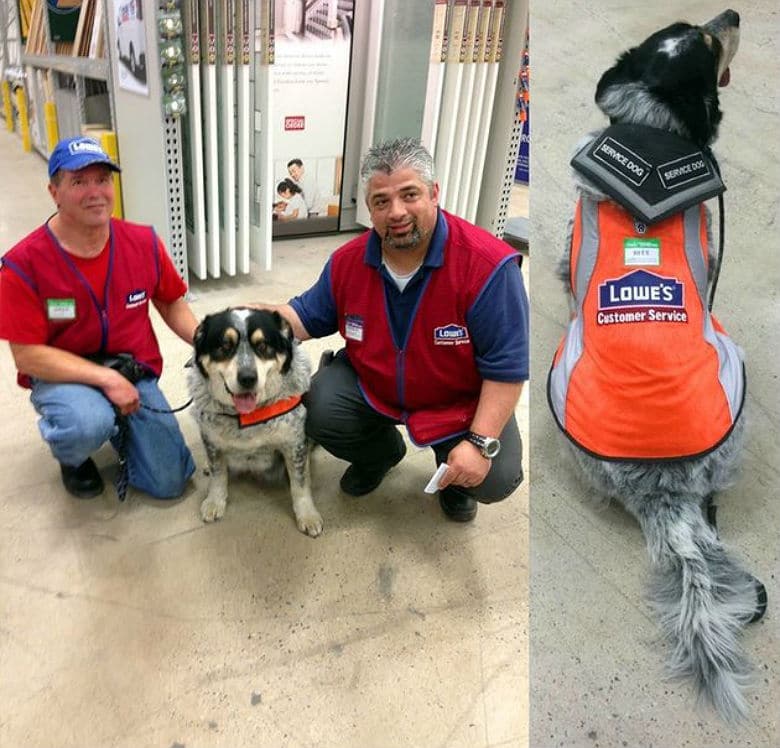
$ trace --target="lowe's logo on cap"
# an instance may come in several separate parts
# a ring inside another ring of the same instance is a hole
[[[453,323],[447,324],[449,325],[434,328],[434,344],[439,345],[458,345],[470,343],[470,339],[468,330],[465,326],[461,326]]]
[[[108,155],[96,140],[86,137],[75,137],[60,141],[55,147],[50,156],[48,169],[50,178],[62,169],[69,171],[77,171],[93,164],[104,164],[114,171],[120,172],[120,168]]]
[[[633,308],[640,307],[660,307],[683,308],[683,283],[674,278],[668,278],[643,270],[636,270],[616,279],[609,279],[599,285],[599,310],[603,310],[629,307]]]

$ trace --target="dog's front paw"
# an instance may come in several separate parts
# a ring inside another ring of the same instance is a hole
[[[200,511],[203,522],[212,522],[221,519],[224,515],[226,505],[226,501],[223,499],[216,499],[209,496],[201,503]]]
[[[296,514],[296,521],[298,529],[311,537],[317,537],[322,533],[323,527],[323,520],[319,513],[315,509]]]

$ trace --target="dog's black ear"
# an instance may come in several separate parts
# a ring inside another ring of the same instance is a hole
[[[278,327],[279,333],[279,350],[283,353],[284,359],[281,371],[282,375],[288,373],[291,367],[293,355],[294,339],[294,335],[292,327],[288,321],[277,311],[273,311],[272,315],[275,323]]]
[[[208,374],[201,363],[201,358],[205,350],[205,343],[209,324],[210,316],[206,316],[196,328],[193,338],[193,344],[195,352],[194,359],[196,365],[204,377],[208,379]]]
[[[292,339],[294,335],[292,327],[285,317],[284,317],[277,311],[273,311],[272,314],[275,322],[278,326],[282,334],[285,338]]]

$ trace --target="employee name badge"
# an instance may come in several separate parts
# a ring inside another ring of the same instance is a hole
[[[624,264],[627,266],[660,266],[661,262],[661,256],[660,239],[648,238],[626,238],[624,241]]]
[[[363,326],[363,319],[361,316],[353,315],[346,315],[345,332],[345,339],[352,340],[358,342],[362,342],[364,329]]]
[[[46,300],[47,308],[47,318],[51,321],[75,320],[76,316],[76,306],[74,298],[50,298]]]

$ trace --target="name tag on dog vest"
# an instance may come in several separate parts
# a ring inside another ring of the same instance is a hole
[[[571,166],[600,188],[610,197],[636,217],[650,225],[687,208],[723,193],[725,189],[713,157],[682,137],[664,130],[640,125],[618,124],[609,127],[577,153],[571,161]]]

